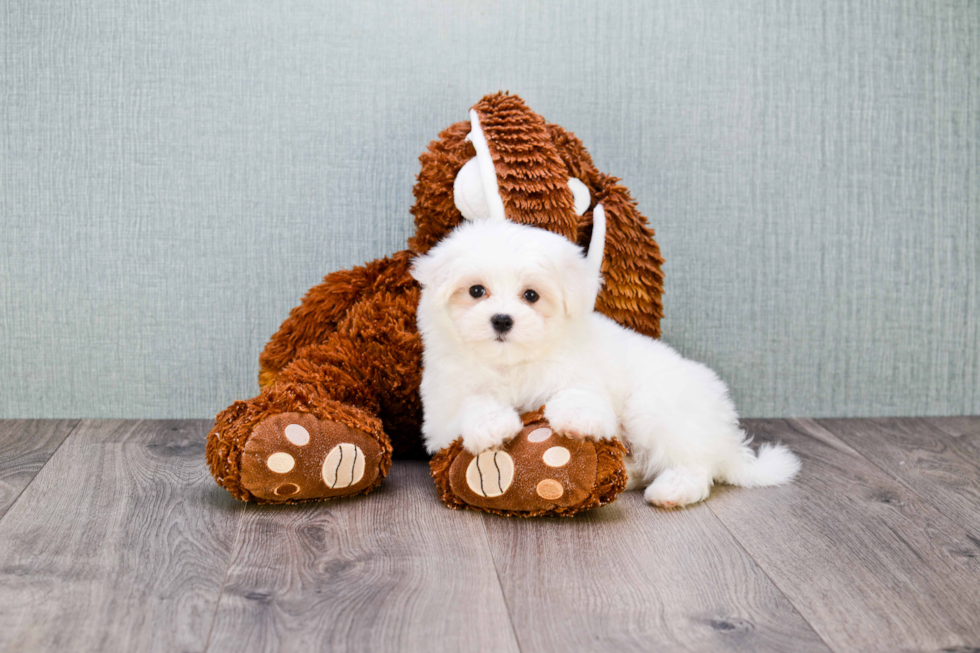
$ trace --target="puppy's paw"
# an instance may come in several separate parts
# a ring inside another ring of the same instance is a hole
[[[493,447],[499,446],[522,430],[523,424],[517,412],[512,409],[500,407],[491,409],[470,411],[461,416],[460,428],[463,445],[465,449],[473,454],[477,454]]]
[[[662,508],[678,508],[704,500],[708,496],[712,482],[711,476],[704,471],[681,466],[664,469],[644,492],[644,497],[649,503]]]
[[[554,430],[572,436],[582,437],[590,436],[600,439],[607,439],[615,437],[618,431],[618,419],[611,406],[602,397],[586,391],[578,390],[569,390],[558,394],[545,406],[545,416]]]

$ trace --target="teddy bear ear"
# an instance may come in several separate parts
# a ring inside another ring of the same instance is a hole
[[[485,220],[505,220],[505,215],[503,201],[500,195],[494,163],[476,111],[470,109],[471,130],[465,139],[472,143],[477,155],[465,164],[455,178],[453,187],[454,203],[464,218],[474,222]]]
[[[571,177],[567,183],[573,195],[575,212],[576,216],[583,216],[588,209],[591,203],[591,195],[587,186],[579,179],[575,177]]]
[[[636,204],[625,187],[618,183],[617,178],[600,173],[595,176],[595,193],[605,213],[606,231],[603,271],[604,285],[597,299],[596,310],[632,329],[655,338],[660,336],[660,320],[663,315],[662,293],[663,289],[663,260],[652,230],[637,209]]]
[[[575,200],[568,178],[577,175],[566,168],[551,140],[547,124],[541,116],[535,113],[517,96],[501,93],[485,97],[471,108],[477,116],[495,169],[493,176],[482,172],[484,180],[492,179],[497,187],[486,193],[488,201],[500,201],[502,207],[506,207],[506,220],[546,230],[576,241],[580,217],[575,214]],[[471,143],[475,149],[480,145],[475,130],[471,132]]]
[[[453,188],[454,204],[465,219],[475,222],[489,219],[489,209],[483,189],[477,159],[473,158],[466,163],[455,178]]]
[[[628,190],[614,177],[598,171],[583,144],[574,134],[555,124],[547,124],[547,130],[568,175],[581,180],[589,191],[594,202],[601,203],[604,210],[607,234],[602,266],[604,282],[596,303],[596,310],[637,332],[656,338],[660,336],[660,320],[663,315],[663,260],[653,232],[646,219],[639,211]],[[580,217],[576,242],[584,248],[588,246],[593,223],[594,212],[587,211]]]
[[[496,172],[486,139],[481,128],[478,115],[475,110],[470,110],[471,130],[465,139],[473,143],[477,156],[470,160],[461,168],[454,181],[453,187],[454,203],[464,218],[473,222],[491,219],[504,219],[504,209],[497,182]],[[574,209],[577,216],[583,216],[591,204],[591,195],[587,186],[579,178],[571,177],[568,181],[568,186],[574,199]]]

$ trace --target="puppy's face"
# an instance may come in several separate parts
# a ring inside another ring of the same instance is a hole
[[[433,338],[450,338],[478,357],[492,363],[508,364],[532,359],[547,351],[562,335],[569,323],[589,312],[597,281],[591,279],[579,247],[554,233],[508,222],[482,222],[462,226],[414,264],[413,274],[423,287],[419,310],[419,326],[428,348]]]

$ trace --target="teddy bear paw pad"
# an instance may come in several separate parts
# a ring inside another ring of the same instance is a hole
[[[472,459],[466,469],[466,482],[471,491],[482,497],[497,497],[503,495],[509,488],[514,478],[514,465],[513,458],[504,451],[489,450],[481,453]]]
[[[330,420],[321,420],[308,413],[282,413],[267,418],[256,426],[245,445],[241,462],[241,485],[259,499],[272,502],[297,501],[338,497],[357,493],[372,485],[378,478],[383,451],[377,441],[365,433]]]
[[[359,483],[363,477],[365,468],[365,459],[363,451],[356,445],[349,443],[342,443],[335,446],[327,456],[322,467],[322,477],[325,484],[331,488],[345,488],[353,486]]]
[[[566,437],[553,431],[543,419],[526,425],[519,434],[501,447],[484,451],[476,456],[462,449],[450,464],[448,476],[449,488],[457,500],[470,507],[504,513],[525,515],[572,512],[592,495],[597,479],[597,456],[595,443],[587,439]]]

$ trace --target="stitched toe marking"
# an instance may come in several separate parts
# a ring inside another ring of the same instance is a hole
[[[365,456],[361,448],[351,443],[340,443],[333,448],[327,456],[322,467],[322,477],[325,484],[331,488],[342,488],[349,487],[359,482],[363,477],[365,469]]]
[[[514,479],[514,465],[513,458],[504,451],[485,451],[471,460],[466,472],[466,481],[471,490],[480,496],[487,497],[495,497],[503,495],[509,488]]]

